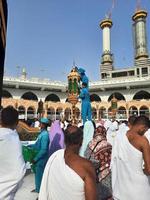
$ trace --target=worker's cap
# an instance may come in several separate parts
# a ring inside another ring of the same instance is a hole
[[[49,120],[46,118],[42,118],[41,117],[40,122],[44,124],[49,124]]]
[[[86,71],[82,68],[79,68],[78,71],[80,74],[84,74],[85,72]]]

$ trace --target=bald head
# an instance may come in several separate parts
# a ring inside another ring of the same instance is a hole
[[[65,142],[66,146],[74,145],[78,145],[82,143],[83,137],[83,133],[82,129],[81,129],[76,126],[72,126],[72,125],[70,126],[66,129],[64,133],[65,135]]]

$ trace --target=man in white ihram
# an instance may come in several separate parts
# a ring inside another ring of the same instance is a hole
[[[79,128],[75,126],[69,126],[65,131],[65,136],[66,150],[59,150],[54,153],[49,159],[46,166],[43,177],[39,196],[39,200],[96,200],[96,178],[94,169],[91,162],[79,156],[79,150],[82,144],[83,135],[83,131]]]
[[[18,135],[15,129],[17,125],[18,121],[18,112],[12,107],[7,107],[2,110],[1,114],[1,118],[0,139],[0,200],[14,200],[15,193],[16,193],[24,176],[26,170],[25,169],[25,163],[22,156],[22,150],[21,143],[19,139]]]
[[[119,139],[119,133],[116,138],[113,149],[112,156],[111,168],[112,172],[112,184],[113,196],[114,200],[150,200],[150,177],[149,179],[150,171],[150,147],[149,143],[144,134],[147,130],[149,126],[149,119],[143,116],[141,116],[136,118],[130,130],[128,130],[126,134],[121,134]]]
[[[109,122],[109,127],[105,130],[107,130],[107,140],[112,146],[113,148],[114,143],[118,128],[119,128],[118,123],[115,119],[114,117],[110,123]]]

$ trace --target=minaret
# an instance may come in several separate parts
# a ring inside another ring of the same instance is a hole
[[[26,68],[24,67],[23,66],[21,77],[24,81],[25,80],[27,76]]]
[[[146,29],[146,22],[147,12],[143,10],[139,9],[141,10],[137,10],[133,16],[132,19],[134,23],[133,24],[133,29],[134,41],[135,57],[135,61],[143,59],[148,58],[147,40]]]
[[[103,31],[103,50],[101,62],[101,77],[102,79],[106,79],[107,77],[107,73],[108,71],[112,71],[113,69],[113,59],[111,51],[111,43],[110,30],[113,24],[111,19],[107,18],[105,19],[100,22],[100,26]]]

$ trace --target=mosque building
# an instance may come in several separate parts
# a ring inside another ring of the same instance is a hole
[[[150,59],[147,45],[146,24],[147,12],[139,8],[132,17],[133,22],[134,48],[135,52],[134,57],[134,66],[126,69],[115,69],[112,50],[111,47],[111,28],[113,25],[112,19],[106,18],[100,22],[100,28],[102,29],[103,37],[103,50],[101,58],[100,73],[101,78],[100,81],[90,82],[89,86],[92,108],[93,119],[97,120],[109,118],[111,115],[111,101],[114,97],[117,102],[117,119],[126,119],[132,115],[145,115],[150,117]],[[47,79],[32,78],[28,79],[25,68],[23,68],[21,77],[4,77],[4,81],[2,105],[4,107],[11,105],[15,107],[19,112],[20,119],[30,119],[37,116],[38,102],[42,99],[44,108],[44,115],[53,120],[59,118],[64,117],[67,119],[71,119],[72,112],[71,105],[67,100],[67,92],[66,94],[67,83],[56,81],[51,81]],[[80,111],[81,103],[79,102],[76,106],[76,118],[80,118]]]

